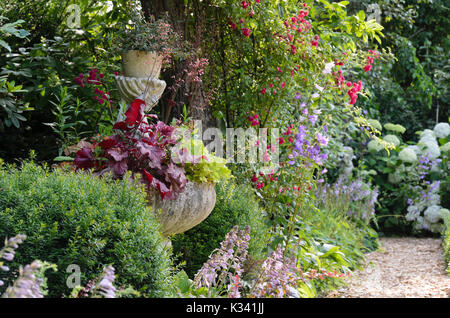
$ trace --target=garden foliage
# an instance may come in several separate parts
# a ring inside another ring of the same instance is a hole
[[[56,297],[69,294],[71,290],[66,285],[66,281],[73,272],[65,272],[70,263],[78,265],[81,271],[81,282],[83,286],[91,279],[98,276],[105,265],[114,265],[118,278],[116,282],[119,286],[131,285],[148,296],[162,296],[170,283],[170,263],[168,251],[164,248],[157,221],[146,204],[143,189],[129,182],[95,178],[89,175],[59,170],[52,171],[48,168],[39,166],[27,161],[19,168],[6,165],[1,166],[0,175],[0,237],[11,237],[18,233],[23,233],[28,237],[17,253],[11,268],[17,269],[19,264],[28,264],[37,259],[56,264],[58,268],[58,272],[48,272],[49,296]]]

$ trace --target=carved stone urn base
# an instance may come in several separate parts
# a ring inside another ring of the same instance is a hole
[[[149,203],[161,225],[161,232],[166,237],[187,231],[200,223],[209,216],[215,206],[216,200],[216,195],[215,188],[213,183],[202,183],[188,182],[183,192],[174,200],[162,200],[159,194],[156,190],[149,191],[147,196]]]

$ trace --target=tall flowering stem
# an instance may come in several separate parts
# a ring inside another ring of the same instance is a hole
[[[214,290],[219,294],[231,289],[233,297],[239,297],[239,279],[243,272],[243,265],[247,257],[248,251],[248,246],[250,238],[250,226],[240,230],[236,225],[226,236],[219,249],[217,249],[197,273],[194,279],[194,283],[197,288],[204,287],[208,288],[210,294]]]

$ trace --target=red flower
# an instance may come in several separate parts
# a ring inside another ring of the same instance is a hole
[[[241,30],[243,35],[247,37],[250,36],[251,31],[249,30],[251,29],[246,28],[242,28],[242,30]]]
[[[250,5],[250,3],[245,1],[243,1],[242,0],[241,5],[243,9],[247,9]]]
[[[297,47],[293,45],[291,45],[291,51],[293,55],[294,53],[294,56],[297,52]]]
[[[263,88],[261,91],[262,96],[263,95],[266,94],[266,88]]]

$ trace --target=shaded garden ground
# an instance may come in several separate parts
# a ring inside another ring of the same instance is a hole
[[[450,277],[446,274],[443,256],[442,241],[438,239],[426,238],[380,238],[380,249],[367,255],[365,270],[356,272],[347,279],[348,285],[332,292],[327,296],[333,298],[376,298],[381,297],[385,298],[398,297],[404,298],[408,297],[419,298],[450,298]]]

